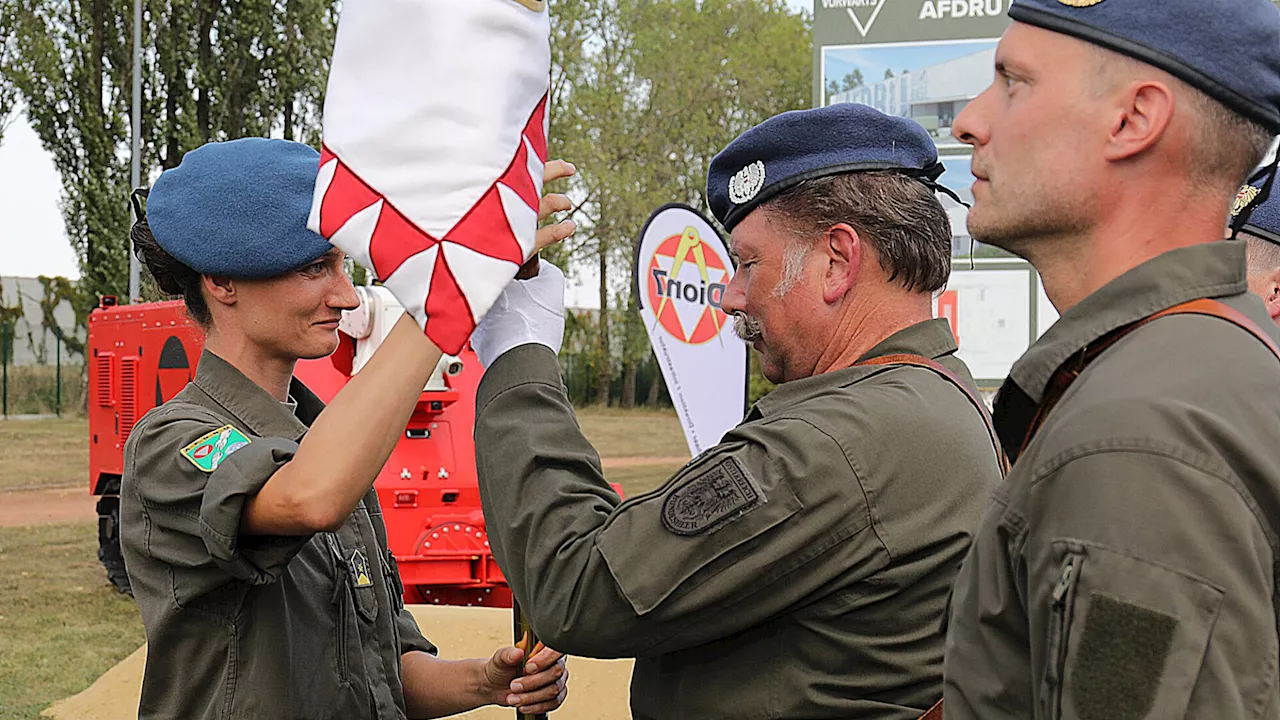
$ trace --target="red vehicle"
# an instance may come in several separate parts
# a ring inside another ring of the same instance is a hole
[[[388,528],[389,544],[398,561],[408,602],[511,607],[511,594],[490,550],[477,486],[473,439],[475,391],[483,371],[469,348],[461,357],[445,356],[421,395],[405,431],[375,483]],[[90,492],[98,498],[100,558],[112,582],[123,591],[129,587],[119,543],[119,497],[124,444],[137,421],[149,410],[174,396],[192,379],[203,345],[203,335],[178,301],[119,306],[106,297],[89,318],[89,364]],[[383,288],[361,287],[362,307],[343,316],[340,348],[329,358],[298,362],[295,375],[327,403],[364,364],[402,310]]]

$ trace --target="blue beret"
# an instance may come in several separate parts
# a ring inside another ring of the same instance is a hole
[[[878,170],[896,170],[932,183],[943,172],[934,143],[922,126],[909,119],[887,115],[863,104],[841,103],[822,108],[782,113],[748,130],[732,142],[713,159],[709,169],[707,194],[711,211],[718,221],[730,231],[756,207],[805,180],[857,171]]]
[[[1243,231],[1280,245],[1280,193],[1273,189],[1266,199],[1254,206],[1242,228]],[[1232,208],[1232,217],[1236,217],[1260,194],[1265,177],[1242,187]]]
[[[207,144],[185,154],[179,165],[162,173],[148,195],[146,213],[148,224],[158,244],[173,257],[201,274],[254,278],[277,276],[309,263],[332,249],[331,243],[307,228],[319,164],[319,152],[304,144],[279,139],[249,138]]]
[[[1007,14],[1014,20],[1075,37],[1128,56],[1164,70],[1244,116],[1274,131],[1280,131],[1280,11],[1268,0],[1014,0]]]

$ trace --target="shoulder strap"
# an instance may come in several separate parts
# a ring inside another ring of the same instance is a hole
[[[943,720],[943,701],[939,700],[938,702],[922,715],[920,716],[919,720]]]
[[[853,367],[868,366],[912,366],[930,370],[947,380],[959,390],[979,413],[987,429],[996,452],[1002,475],[1007,475],[1009,463],[996,431],[989,411],[980,396],[969,387],[960,377],[937,361],[920,355],[905,353],[880,356],[857,362]]]
[[[1099,356],[1121,339],[1151,322],[1164,317],[1191,314],[1215,317],[1229,322],[1246,331],[1266,346],[1276,358],[1280,361],[1280,346],[1260,327],[1248,317],[1221,301],[1207,298],[1201,298],[1174,306],[1112,331],[1087,347],[1056,370],[1051,378],[1037,412],[1025,435],[1020,452],[1025,450],[1052,409],[1079,375]]]

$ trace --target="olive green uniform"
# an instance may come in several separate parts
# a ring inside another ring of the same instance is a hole
[[[371,489],[338,532],[296,537],[243,535],[239,529],[243,506],[295,452],[308,426],[323,409],[323,403],[295,378],[289,391],[297,404],[295,414],[219,357],[205,351],[193,382],[168,402],[144,416],[126,443],[121,499],[121,540],[132,585],[145,625],[149,646],[139,718],[208,719],[405,718],[400,655],[411,650],[435,652],[403,605],[399,576],[386,543],[386,531],[376,495]],[[251,442],[229,452],[213,472],[204,472],[182,449],[229,424]]]
[[[479,388],[476,442],[481,493],[494,553],[536,630],[548,645],[576,655],[636,658],[630,702],[636,718],[888,718],[913,719],[941,697],[942,615],[955,573],[1000,472],[991,437],[977,409],[954,385],[930,370],[914,367],[852,367],[784,384],[756,404],[744,422],[655,491],[621,501],[605,481],[597,454],[582,435],[565,394],[556,357],[547,347],[531,344],[508,351],[491,364]],[[971,383],[947,324],[939,319],[904,329],[874,348],[866,358],[909,352],[935,359]]]
[[[1280,718],[1280,690],[1277,686],[1276,522],[1280,515],[1280,364],[1263,343],[1236,325],[1213,316],[1175,315],[1155,320],[1125,336],[1088,365],[1048,414],[989,508],[956,583],[947,642],[945,705],[948,720],[1054,718]],[[1168,252],[1124,274],[1071,309],[1016,363],[996,402],[996,422],[1006,449],[1020,446],[1055,371],[1113,330],[1194,298],[1216,298],[1275,334],[1257,298],[1247,293],[1244,242],[1217,242]]]

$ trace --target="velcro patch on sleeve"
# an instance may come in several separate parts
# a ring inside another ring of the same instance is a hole
[[[201,437],[181,450],[180,454],[202,471],[208,473],[213,473],[225,458],[240,449],[251,444],[251,440],[229,423]]]
[[[661,514],[664,527],[674,534],[688,536],[709,533],[764,504],[764,496],[736,458],[727,457],[705,469],[698,475],[680,485],[664,501]]]
[[[1139,720],[1148,716],[1154,705],[1179,623],[1178,617],[1098,593],[1091,593],[1091,601],[1069,684],[1077,716],[1083,720]]]

